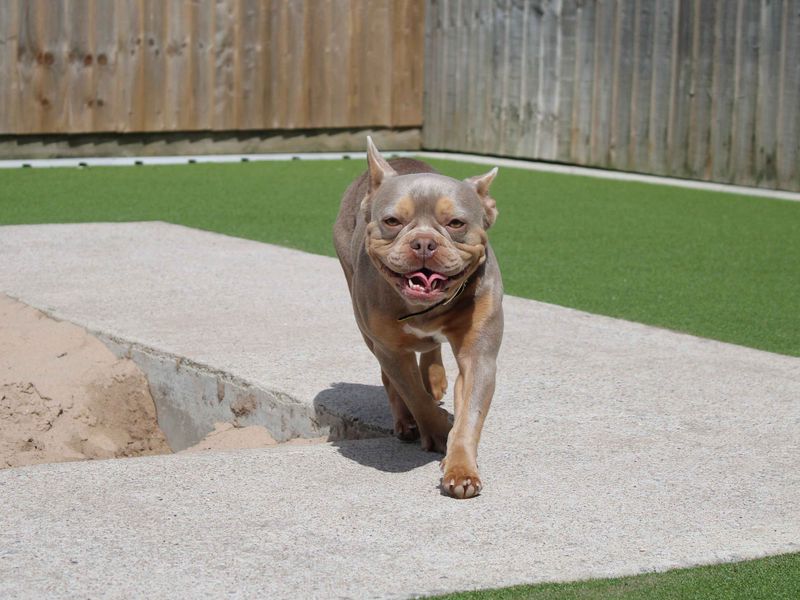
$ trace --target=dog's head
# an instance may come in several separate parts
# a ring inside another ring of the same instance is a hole
[[[498,215],[494,201],[489,195],[489,187],[497,172],[497,167],[485,174],[462,181],[432,173],[397,174],[368,138],[369,191],[360,206],[366,222],[366,250],[375,266],[407,303],[414,305],[430,305],[452,296],[486,259],[487,231]]]

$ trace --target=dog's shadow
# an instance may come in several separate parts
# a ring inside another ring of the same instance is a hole
[[[405,443],[392,436],[392,419],[384,387],[378,386],[339,382],[318,393],[313,403],[319,425],[330,427],[330,439],[341,455],[362,465],[386,472],[398,473],[412,470],[441,459],[441,454],[423,451],[418,442]]]

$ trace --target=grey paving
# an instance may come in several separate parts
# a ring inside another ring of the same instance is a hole
[[[473,501],[454,501],[439,493],[437,456],[388,438],[343,441],[313,446],[37,466],[0,472],[0,597],[303,597],[405,597],[453,590],[625,574],[800,550],[800,360],[512,297],[505,298],[507,331],[499,362],[499,384],[480,449],[485,492]],[[155,353],[185,358],[205,369],[266,390],[312,414],[330,405],[344,415],[357,408],[356,395],[371,407],[361,418],[379,427],[384,417],[378,371],[355,330],[344,282],[335,260],[160,223],[0,227],[0,290],[57,316]]]

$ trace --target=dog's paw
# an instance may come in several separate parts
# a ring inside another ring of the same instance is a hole
[[[428,376],[430,388],[430,391],[437,403],[441,401],[447,390],[448,384],[444,367],[439,364],[432,364],[428,370]]]
[[[444,473],[441,484],[444,492],[457,499],[465,499],[473,497],[479,494],[482,488],[482,483],[478,474],[477,468],[456,465],[448,467],[446,458],[443,462],[443,467]]]
[[[443,454],[446,452],[447,438],[447,434],[430,434],[426,432],[422,432],[420,435],[422,449],[426,451],[437,452]]]
[[[420,438],[420,433],[416,423],[412,418],[406,419],[395,420],[394,427],[394,435],[403,442],[412,442]]]
[[[448,418],[448,414],[444,409],[436,407],[433,417],[423,424],[420,421],[420,433],[421,445],[423,450],[442,453],[446,453],[448,436],[451,426]]]

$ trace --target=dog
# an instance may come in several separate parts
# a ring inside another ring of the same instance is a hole
[[[502,285],[500,271],[486,234],[498,215],[495,201],[488,193],[498,169],[461,181],[441,175],[424,162],[406,158],[385,160],[368,136],[367,171],[346,189],[334,227],[334,245],[350,290],[356,322],[369,349],[378,360],[393,419],[395,436],[407,442],[419,439],[424,450],[443,452],[441,489],[455,498],[470,498],[480,493],[482,486],[477,463],[477,450],[482,428],[491,403],[495,386],[497,356],[503,334]],[[448,412],[439,406],[448,386],[441,353],[441,343],[451,344],[459,370],[454,389],[455,417],[451,428]]]

